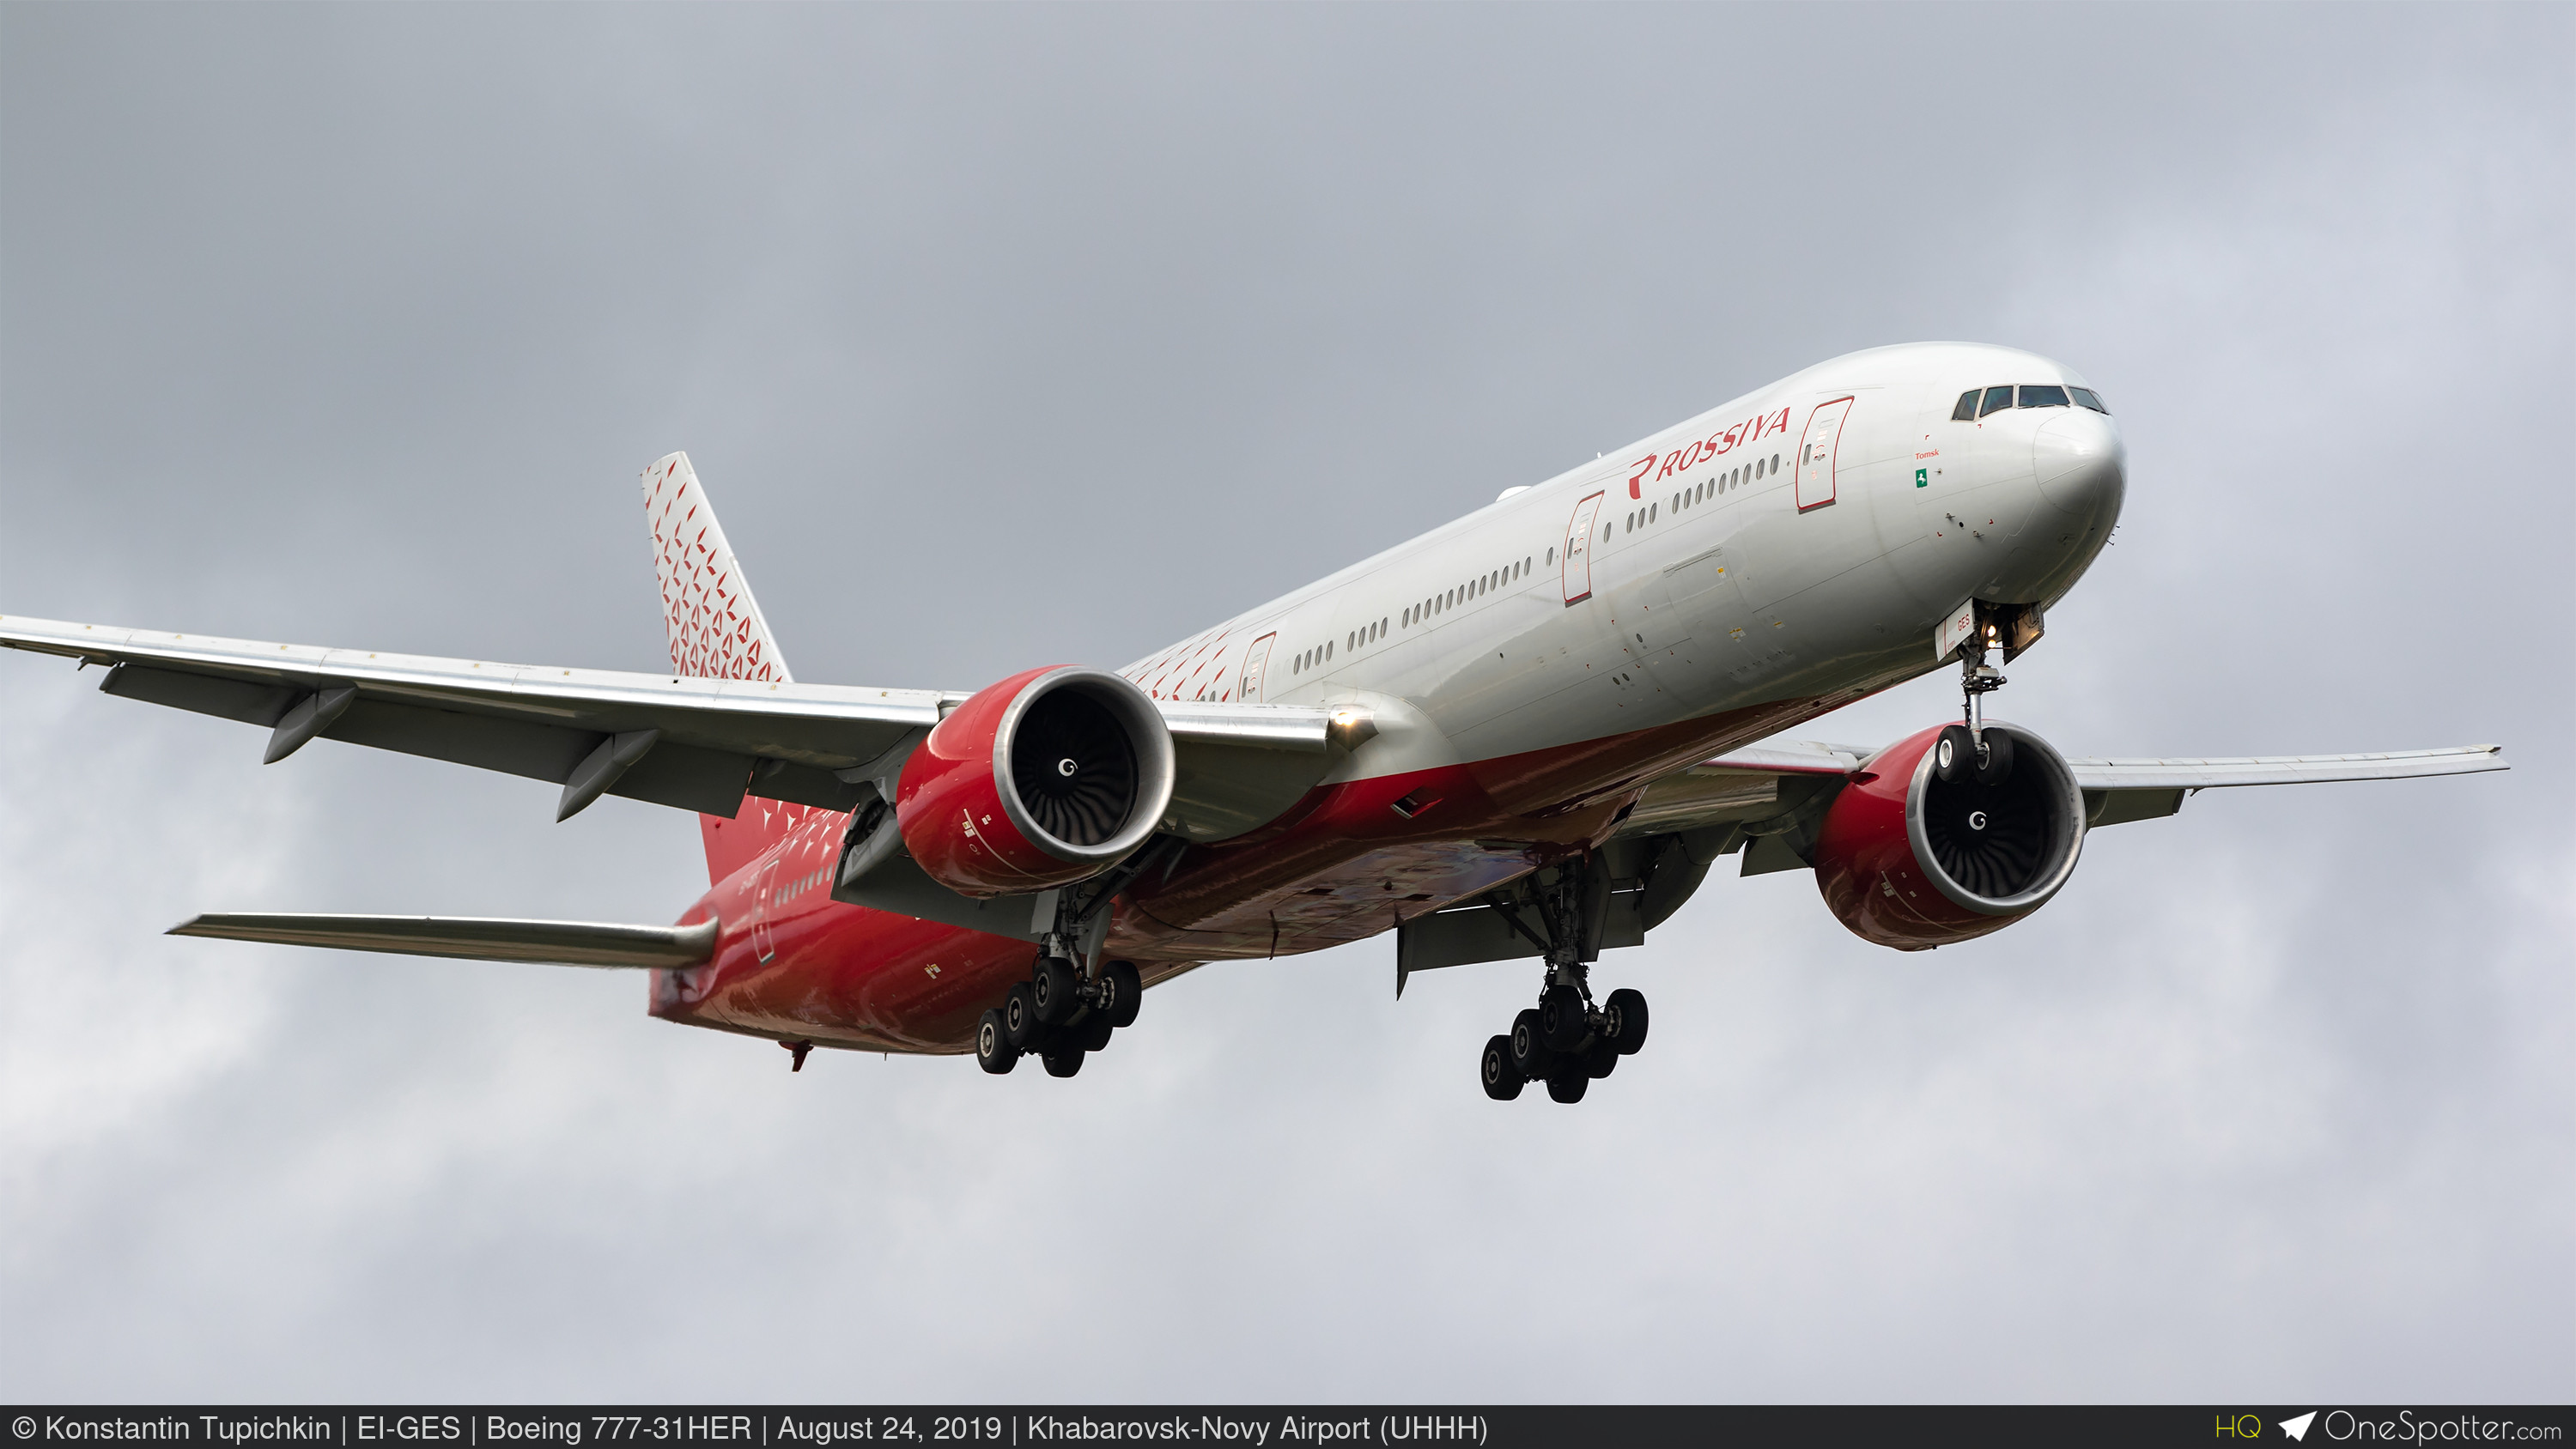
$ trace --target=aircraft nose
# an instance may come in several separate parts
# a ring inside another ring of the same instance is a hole
[[[2035,477],[2042,496],[2059,512],[2105,527],[2118,516],[2125,489],[2125,449],[2115,424],[2108,416],[2080,407],[2066,409],[2042,425],[2032,440]]]

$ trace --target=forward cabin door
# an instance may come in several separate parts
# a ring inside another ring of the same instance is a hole
[[[752,925],[751,934],[757,960],[764,963],[774,956],[774,943],[772,934],[773,894],[776,888],[780,862],[785,852],[784,845],[767,855],[754,878]]]
[[[1276,637],[1274,633],[1261,636],[1248,649],[1235,697],[1239,702],[1256,703],[1263,701],[1264,678],[1269,657]]]
[[[1563,596],[1565,604],[1572,605],[1589,598],[1592,592],[1589,562],[1593,547],[1593,530],[1605,493],[1596,491],[1578,503],[1569,522],[1561,555]]]
[[[1848,397],[1821,405],[1812,413],[1799,453],[1796,480],[1796,507],[1800,513],[1835,502],[1835,471],[1839,437],[1854,400]]]

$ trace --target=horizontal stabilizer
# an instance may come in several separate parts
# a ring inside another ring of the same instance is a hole
[[[453,958],[609,968],[686,968],[710,959],[719,929],[717,920],[678,927],[519,919],[331,914],[213,913],[200,915],[171,929],[167,934]]]

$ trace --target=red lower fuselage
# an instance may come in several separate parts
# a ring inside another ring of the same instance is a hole
[[[1138,881],[1117,905],[1104,956],[1135,961],[1149,985],[1209,961],[1299,954],[1364,939],[1602,843],[1650,780],[1716,753],[1743,746],[1847,700],[1796,700],[1505,758],[1321,785],[1271,825],[1236,839],[1192,847]],[[739,859],[727,836],[770,842],[704,895],[678,922],[721,921],[719,945],[707,966],[653,973],[651,1013],[669,1020],[818,1045],[922,1053],[968,1052],[979,1016],[1031,973],[1036,944],[833,901],[829,879],[849,817],[837,812],[751,800],[739,820],[705,820],[711,860]]]

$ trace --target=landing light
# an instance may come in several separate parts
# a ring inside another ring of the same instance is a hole
[[[1335,744],[1345,749],[1354,749],[1378,732],[1372,716],[1366,710],[1348,707],[1333,711],[1328,720],[1328,738]]]

